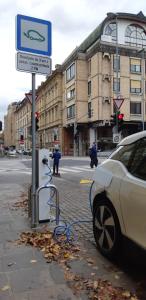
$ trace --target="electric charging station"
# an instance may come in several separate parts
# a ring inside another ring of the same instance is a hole
[[[50,167],[49,149],[39,149],[37,150],[36,161],[37,161],[36,168],[36,174],[37,176],[36,180],[37,188],[42,187],[40,186],[45,186],[49,180],[49,178],[47,174],[49,170],[48,167]],[[39,201],[39,222],[49,222],[51,218],[50,211],[50,207],[47,203],[49,198],[50,198],[50,190],[48,189],[42,189],[39,194],[38,203]],[[47,162],[47,164],[43,163],[44,158]]]

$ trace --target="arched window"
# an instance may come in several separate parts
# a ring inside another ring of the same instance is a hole
[[[146,46],[146,34],[143,28],[140,26],[133,24],[132,24],[128,26],[126,30],[125,36],[125,40],[126,44],[131,45],[129,46],[134,46],[141,47]]]
[[[111,22],[113,23],[108,24],[105,29],[105,35],[111,36],[112,37],[112,41],[116,41],[116,35],[117,37],[116,28],[116,22]]]

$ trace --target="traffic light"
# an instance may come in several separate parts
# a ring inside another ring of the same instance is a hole
[[[37,112],[35,112],[35,128],[37,132],[39,128],[39,113]]]
[[[117,124],[117,114],[115,113],[112,115],[111,116],[112,119],[110,121],[112,126],[116,126]]]
[[[123,117],[124,119],[124,114],[122,113],[120,113],[120,110],[117,115],[118,119],[118,132],[120,132],[121,131],[123,127],[124,120]]]

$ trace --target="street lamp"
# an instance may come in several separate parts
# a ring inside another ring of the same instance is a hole
[[[137,53],[141,53],[142,55],[142,65],[141,63],[142,69],[142,75],[141,80],[142,86],[142,90],[141,94],[142,98],[141,97],[142,101],[142,129],[144,132],[145,114],[145,48],[142,48],[142,49],[137,52]]]

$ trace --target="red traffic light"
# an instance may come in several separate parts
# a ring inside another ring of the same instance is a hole
[[[124,115],[125,114],[122,113],[118,114],[118,118],[119,120],[123,120],[124,116]]]
[[[35,112],[35,118],[39,118],[39,114],[40,116],[39,112]]]

